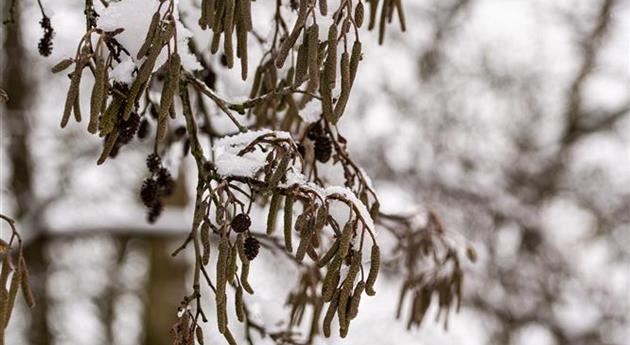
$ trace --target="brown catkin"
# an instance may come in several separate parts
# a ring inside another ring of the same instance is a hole
[[[328,38],[328,47],[326,60],[325,65],[325,71],[326,81],[330,86],[331,90],[335,88],[337,59],[337,36],[338,34],[337,29],[337,25],[333,24],[329,27]]]
[[[165,137],[168,120],[167,117],[170,109],[173,105],[174,99],[179,81],[181,65],[181,60],[179,54],[176,52],[171,55],[169,60],[168,71],[168,77],[164,86],[163,87],[160,100],[160,106],[158,116],[158,132],[157,137],[160,141]]]
[[[347,316],[348,307],[348,303],[354,282],[356,276],[360,269],[360,256],[358,252],[355,252],[352,256],[352,261],[344,282],[342,284],[340,294],[339,296],[338,313],[340,328],[340,334],[343,338],[346,331],[349,325],[349,319]]]
[[[28,307],[31,308],[35,307],[36,303],[30,284],[30,278],[28,269],[24,257],[20,257],[19,261],[21,276],[20,282],[22,293]]]
[[[80,98],[79,91],[77,91],[77,95],[75,98],[73,107],[73,111],[74,117],[76,122],[81,122],[82,116],[81,117]]]
[[[254,74],[254,79],[252,83],[252,88],[250,92],[249,98],[253,98],[257,96],[260,88],[262,78],[263,70],[261,66],[258,66]]]
[[[309,27],[307,34],[308,42],[308,64],[309,84],[309,88],[312,89],[317,90],[319,81],[318,46],[319,48],[319,26],[316,24],[314,24]]]
[[[157,28],[160,21],[160,14],[158,10],[153,14],[144,42],[137,53],[136,57],[138,60],[144,57],[148,52],[152,42]]]
[[[297,19],[295,24],[291,32],[287,38],[283,42],[277,57],[276,56],[275,64],[277,68],[281,68],[285,62],[289,52],[294,45],[296,41],[306,22],[308,12],[309,4],[309,0],[300,0]]]
[[[95,74],[95,78],[92,90],[90,102],[90,119],[88,125],[88,132],[95,134],[98,129],[98,118],[102,109],[103,99],[105,95],[106,80],[105,69],[105,62],[102,56],[97,56],[96,59]]]
[[[327,16],[328,11],[328,7],[327,0],[318,0],[319,5],[319,9],[322,16]]]
[[[20,282],[22,277],[21,270],[22,265],[18,264],[18,267],[16,271],[14,271],[10,284],[8,295],[4,303],[4,309],[3,313],[4,317],[3,320],[4,322],[2,326],[5,330],[11,317],[14,306],[15,299],[17,295],[18,290],[20,286]],[[8,253],[5,255],[9,255]]]
[[[375,27],[377,10],[378,6],[378,1],[380,0],[372,0],[368,3],[370,3],[370,16],[368,26],[368,30],[372,30]]]
[[[345,258],[350,248],[355,222],[349,220],[344,227],[339,242],[339,248],[337,254],[341,259]]]
[[[401,0],[394,0],[394,4],[398,13],[398,17],[399,17],[401,31],[406,31],[406,23],[404,11]]]
[[[163,44],[169,41],[174,32],[174,23],[170,22],[160,34],[155,34],[152,40],[152,44],[148,52],[146,59],[141,66],[134,81],[131,85],[124,108],[122,113],[122,117],[125,121],[129,119],[129,117],[135,106],[136,99],[140,94],[145,84],[149,79],[151,75],[157,59],[162,49]]]
[[[210,227],[209,223],[205,222],[201,225],[200,234],[201,242],[203,250],[202,255],[202,263],[204,266],[208,265],[210,256],[211,249],[210,242],[209,233],[210,235]]]
[[[339,240],[336,240],[330,248],[323,257],[320,258],[317,264],[317,266],[321,268],[327,265],[330,261],[335,255],[339,247]]]
[[[356,40],[353,45],[350,60],[350,64],[349,68],[350,74],[350,84],[352,85],[354,82],[358,70],[358,66],[361,59],[361,56],[362,46],[360,41]]]
[[[57,73],[61,72],[65,70],[73,64],[74,60],[70,58],[67,58],[62,60],[56,64],[51,68],[51,72],[53,73]]]
[[[204,345],[204,339],[203,332],[201,327],[197,326],[195,329],[195,331],[196,339],[199,344],[200,345]]]
[[[237,7],[241,14],[238,19],[236,24],[237,38],[237,56],[239,57],[241,64],[241,76],[242,80],[247,80],[248,70],[247,32],[248,30],[245,15],[242,9],[251,0],[238,0]]]
[[[341,59],[341,92],[334,109],[334,115],[335,121],[332,123],[336,123],[343,113],[348,100],[351,86],[350,75],[350,58],[348,52],[343,52]]]
[[[216,292],[217,304],[221,303],[221,302],[225,303],[224,299],[226,287],[227,279],[227,269],[230,251],[229,240],[226,238],[222,238],[219,247],[219,252],[217,261],[216,272]]]
[[[224,29],[224,53],[226,57],[227,65],[228,68],[232,68],[234,64],[234,53],[232,37],[234,28],[235,10],[235,0],[225,0],[225,6]],[[237,16],[240,17],[240,15]]]
[[[293,198],[291,195],[287,195],[285,199],[284,210],[284,241],[286,250],[290,253],[293,251],[292,242],[292,237],[293,205]]]
[[[224,16],[226,4],[226,0],[219,0],[216,4],[216,10],[214,14],[214,19],[213,23],[211,27],[216,36],[218,34],[220,37],[220,33],[223,31],[224,25]]]
[[[331,300],[336,289],[340,278],[339,270],[343,261],[341,257],[337,255],[328,266],[327,271],[322,286],[322,295],[323,299],[327,302]]]
[[[332,299],[332,300],[329,305],[322,324],[323,332],[325,337],[330,337],[331,335],[331,326],[334,315],[337,310],[339,297],[339,293],[337,292]]]
[[[308,48],[306,44],[300,44],[297,55],[296,62],[295,73],[294,86],[298,87],[303,83],[304,79],[308,72]]]
[[[380,249],[378,245],[374,244],[371,250],[371,259],[370,268],[366,282],[366,287],[365,287],[367,295],[371,296],[375,295],[374,285],[376,281],[378,274],[380,266]]]
[[[245,254],[244,245],[243,235],[239,234],[237,237],[236,243],[239,256],[242,264],[240,278],[241,285],[243,286],[244,290],[248,292],[249,294],[253,294],[254,292],[251,286],[248,281],[249,268],[250,262]]]
[[[298,262],[302,262],[311,242],[311,238],[314,233],[315,224],[314,222],[315,220],[311,217],[309,221],[307,226],[301,231],[301,236],[300,241],[297,248],[295,257]]]
[[[223,333],[224,336],[229,345],[237,345],[237,343],[232,334],[230,330],[226,327]]]
[[[236,277],[237,269],[237,257],[238,255],[237,250],[237,246],[233,245],[230,252],[230,257],[227,276],[228,278],[228,282],[233,283]]]
[[[103,113],[103,115],[99,125],[100,134],[101,138],[110,133],[114,130],[116,124],[117,116],[119,112],[122,107],[124,102],[123,98],[115,94],[112,100],[109,105]]]
[[[79,90],[83,63],[78,62],[73,73],[72,73],[70,85],[67,95],[64,108],[63,116],[61,122],[61,128],[65,128],[70,118],[71,113],[74,106],[79,95]]]
[[[271,198],[267,220],[267,228],[266,232],[269,236],[271,234],[275,231],[276,223],[277,213],[279,209],[281,200],[281,196],[278,191],[274,191]]]
[[[356,286],[353,293],[349,303],[348,312],[348,313],[347,317],[351,320],[355,318],[358,314],[358,310],[361,298],[361,296],[365,288],[365,283],[361,280]]]
[[[243,296],[243,290],[242,286],[238,286],[236,291],[235,298],[235,307],[237,318],[239,322],[243,322],[245,319],[245,310]]]
[[[354,15],[354,20],[356,24],[359,28],[362,26],[364,19],[364,7],[363,2],[360,2],[356,5]]]
[[[251,0],[240,0],[242,1],[240,11],[241,9],[241,19],[244,24],[246,31],[251,31],[253,28],[251,12]]]
[[[118,137],[118,133],[119,132],[115,131],[106,136],[104,145],[100,156],[97,161],[97,165],[99,165],[103,164],[111,152],[114,147]]]

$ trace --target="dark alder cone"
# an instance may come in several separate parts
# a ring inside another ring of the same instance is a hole
[[[118,125],[118,131],[119,135],[118,140],[123,144],[129,143],[133,138],[137,131],[140,124],[140,116],[135,112],[133,112],[127,121],[119,120]]]
[[[328,136],[324,135],[316,139],[314,147],[315,158],[319,161],[323,163],[327,162],[330,158],[332,154],[332,141]]]
[[[150,125],[147,119],[146,118],[141,120],[137,133],[137,135],[139,139],[143,139],[147,137],[150,127]]]
[[[158,200],[156,200],[150,207],[147,213],[147,221],[152,224],[155,223],[161,214],[163,209],[163,207],[162,203]]]
[[[157,183],[160,188],[163,195],[167,196],[171,195],[174,187],[174,183],[175,183],[170,173],[166,168],[163,167],[158,170],[157,177]]]
[[[176,128],[174,132],[176,137],[179,138],[183,137],[186,133],[186,127],[184,126],[180,126]]]
[[[321,125],[318,123],[313,123],[309,128],[307,132],[307,137],[311,140],[315,141],[324,134]]]
[[[40,54],[45,57],[49,56],[52,52],[52,39],[54,35],[54,31],[51,25],[49,17],[43,17],[40,22],[40,26],[44,29],[44,35],[40,40],[38,44],[38,50]]]
[[[303,157],[304,157],[306,152],[305,147],[303,144],[298,144],[297,147],[299,154]]]
[[[148,178],[144,180],[141,188],[140,195],[141,199],[145,206],[150,207],[157,201],[157,197],[158,187],[157,183],[153,178]]]
[[[243,213],[240,213],[234,217],[231,223],[231,227],[235,232],[240,233],[244,232],[244,231],[248,230],[251,224],[251,220],[249,216]]]
[[[258,254],[260,246],[260,244],[258,240],[253,237],[249,236],[251,237],[246,238],[244,242],[244,251],[245,255],[250,261],[254,259]]]
[[[155,173],[160,168],[161,164],[161,159],[159,155],[155,153],[151,153],[147,158],[146,161],[146,165],[150,172]]]

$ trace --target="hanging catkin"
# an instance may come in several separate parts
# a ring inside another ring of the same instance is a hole
[[[95,77],[90,100],[90,119],[88,125],[88,132],[95,134],[98,129],[98,119],[102,107],[103,99],[105,95],[106,82],[105,75],[105,62],[102,56],[96,56]]]
[[[237,55],[240,60],[241,64],[241,76],[242,80],[246,80],[248,73],[248,53],[247,34],[248,28],[246,14],[242,8],[246,6],[246,3],[250,3],[250,0],[237,0],[237,10],[240,14],[238,17],[236,25],[237,47]],[[251,21],[251,17],[249,20]]]
[[[245,310],[243,296],[243,290],[242,286],[238,286],[236,291],[235,298],[235,307],[237,318],[239,322],[243,322],[245,318]]]
[[[208,265],[211,251],[210,240],[209,236],[210,234],[210,224],[206,222],[203,222],[201,226],[200,232],[200,236],[202,247],[202,263],[204,266]]]
[[[269,236],[271,234],[275,231],[276,223],[277,213],[279,209],[281,201],[281,196],[278,191],[274,190],[271,198],[267,220],[267,225],[266,232]]]
[[[314,24],[309,27],[307,34],[308,36],[308,63],[309,85],[309,90],[313,91],[318,89],[319,83],[319,66],[318,62],[319,42],[319,26],[316,24]]]
[[[71,80],[65,103],[65,105],[61,123],[61,128],[65,128],[69,120],[72,111],[79,95],[80,82],[81,78],[82,70],[84,66],[83,62],[84,58],[80,58],[78,62],[76,63],[74,72],[72,73]]]
[[[234,29],[235,9],[235,0],[225,0],[225,6],[224,29],[224,53],[226,57],[227,67],[232,68],[234,64],[234,54],[233,43],[232,38]],[[240,14],[236,14],[240,17]]]
[[[370,296],[375,295],[374,285],[376,281],[378,274],[380,266],[380,250],[379,245],[373,244],[371,251],[371,260],[369,273],[366,282],[366,293]]]
[[[287,195],[285,199],[284,210],[284,241],[286,250],[290,253],[293,251],[292,242],[292,234],[293,202],[293,198],[291,195]]]
[[[216,272],[216,292],[217,304],[224,302],[226,285],[227,279],[227,268],[229,257],[230,252],[229,241],[227,238],[222,238],[219,247],[219,252],[217,261]]]
[[[276,58],[275,62],[276,68],[281,68],[286,60],[289,52],[294,45],[298,37],[306,22],[309,7],[308,0],[300,0],[297,19],[295,24],[290,34],[284,41]]]
[[[168,76],[164,86],[163,87],[160,100],[160,106],[158,116],[158,132],[157,136],[158,140],[161,140],[165,137],[168,120],[169,110],[173,104],[179,81],[181,65],[181,60],[178,53],[174,52],[169,59],[168,68]]]
[[[102,152],[100,156],[97,161],[97,165],[99,165],[103,164],[113,149],[119,134],[118,133],[117,131],[113,131],[113,132],[107,135],[105,139],[105,141]]]
[[[20,265],[19,271],[21,272],[21,277],[20,282],[22,293],[28,307],[31,308],[35,307],[36,304],[34,296],[30,285],[30,281],[29,272],[27,267],[26,262],[23,256],[20,256],[19,260],[18,265]]]
[[[328,7],[327,0],[318,0],[319,5],[319,9],[322,16],[327,16],[328,11]]]
[[[331,326],[333,318],[338,308],[339,292],[336,292],[329,305],[322,324],[323,332],[325,337],[330,337],[331,335]]]
[[[337,57],[337,37],[338,33],[336,24],[332,24],[329,29],[328,36],[328,47],[326,60],[325,65],[325,72],[326,80],[329,85],[331,90],[335,88],[336,75]]]
[[[254,292],[248,281],[249,268],[250,262],[245,254],[244,245],[243,235],[239,234],[237,237],[236,243],[240,260],[242,264],[241,270],[240,281],[245,291],[252,295]]]
[[[147,54],[150,47],[153,41],[153,38],[156,32],[156,30],[160,21],[160,14],[157,10],[153,15],[144,41],[136,55],[137,60],[139,60]]]
[[[298,87],[304,82],[304,78],[307,74],[308,70],[308,48],[306,44],[299,44],[296,62],[294,87]]]
[[[335,255],[336,254],[339,247],[339,240],[336,240],[330,248],[323,257],[321,257],[317,263],[317,266],[321,268],[327,265],[330,261]]]
[[[356,24],[359,29],[362,25],[364,20],[364,6],[362,1],[361,1],[356,5],[354,15],[354,20]]]
[[[353,293],[349,303],[348,311],[348,315],[347,316],[350,320],[354,319],[358,315],[358,311],[362,293],[364,292],[365,287],[365,283],[361,280],[356,286]]]
[[[70,58],[67,58],[62,60],[56,64],[51,68],[51,72],[53,73],[57,73],[61,72],[65,70],[73,64],[74,60]]]

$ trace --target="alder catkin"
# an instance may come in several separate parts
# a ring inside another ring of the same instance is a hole
[[[290,253],[293,251],[292,242],[292,231],[293,223],[292,225],[293,215],[293,198],[291,195],[287,195],[285,199],[284,210],[284,241],[286,250]]]
[[[356,286],[352,295],[349,306],[348,310],[348,314],[347,317],[351,320],[355,318],[358,314],[358,310],[361,298],[361,296],[365,288],[365,283],[361,280]]]
[[[338,254],[328,266],[326,274],[322,286],[322,295],[323,299],[327,302],[331,300],[336,289],[339,281],[340,277],[339,271],[343,260]]]
[[[239,256],[242,264],[240,278],[241,285],[243,286],[244,290],[248,292],[249,294],[253,294],[254,292],[251,286],[248,281],[249,268],[250,262],[245,253],[244,246],[244,242],[242,234],[239,234],[237,237],[236,243]]]
[[[318,62],[319,42],[319,26],[316,24],[314,24],[309,27],[307,34],[308,54],[308,64],[309,84],[309,88],[313,90],[317,90],[319,81],[319,66]]]
[[[70,58],[67,58],[62,60],[56,64],[51,68],[51,72],[53,73],[57,73],[61,72],[65,70],[73,64],[74,60]]]
[[[144,57],[147,53],[150,47],[157,28],[160,21],[160,14],[158,10],[153,14],[144,42],[139,49],[136,56],[137,60],[139,60]]]
[[[101,56],[97,56],[96,59],[95,74],[95,78],[92,90],[90,102],[90,119],[88,125],[88,132],[95,134],[98,129],[98,118],[102,109],[103,99],[105,95],[106,82],[105,67],[106,69],[104,60]]]
[[[234,53],[232,37],[234,28],[235,6],[235,0],[225,0],[225,6],[224,29],[224,53],[226,57],[227,65],[228,68],[232,68],[234,64]]]
[[[380,249],[378,245],[374,244],[371,250],[371,259],[370,268],[366,282],[366,286],[365,288],[366,292],[370,297],[375,295],[374,285],[376,281],[378,274],[380,266]]]
[[[328,11],[328,7],[327,0],[318,0],[319,4],[319,9],[322,16],[327,16]]]
[[[326,82],[330,85],[330,89],[335,89],[336,79],[337,53],[337,37],[338,33],[337,30],[337,25],[333,24],[329,27],[328,38],[328,47],[326,60],[325,65],[325,70]]]
[[[364,20],[364,7],[363,2],[359,2],[355,7],[354,20],[358,28],[359,26],[359,29],[362,25]]]
[[[404,11],[401,0],[393,0],[395,6],[398,13],[398,17],[399,17],[401,31],[405,32],[406,30],[406,23]]]
[[[210,255],[211,250],[209,234],[210,234],[210,227],[209,223],[205,222],[201,225],[200,234],[201,242],[203,251],[202,254],[202,263],[204,266],[208,265],[209,261]]]
[[[317,263],[317,266],[321,268],[327,265],[330,261],[335,255],[336,254],[339,247],[339,240],[336,240],[323,257],[321,257]]]
[[[297,19],[295,24],[291,32],[287,38],[283,42],[277,57],[276,56],[275,64],[278,69],[283,67],[289,52],[294,45],[298,37],[306,22],[309,7],[308,0],[300,0],[298,11]]]
[[[24,257],[20,257],[19,262],[20,267],[19,270],[21,273],[21,277],[20,282],[22,293],[28,307],[31,308],[35,307],[36,303],[30,284],[30,276]]]
[[[68,122],[73,108],[79,95],[79,91],[82,69],[83,68],[82,63],[78,62],[76,65],[75,71],[72,73],[71,80],[65,103],[64,110],[61,122],[61,128],[65,128]]]
[[[370,3],[370,15],[368,27],[368,30],[372,30],[375,26],[376,22],[376,17],[378,5],[378,0],[372,0],[368,3]]]
[[[81,115],[80,100],[80,96],[79,92],[81,91],[77,91],[77,95],[75,98],[74,104],[73,107],[73,111],[74,117],[76,122],[81,122],[82,117]]]
[[[308,70],[308,48],[306,44],[299,44],[298,51],[296,61],[295,73],[294,86],[298,87],[304,82],[304,78],[307,74]]]
[[[222,238],[219,245],[219,250],[216,269],[216,291],[217,305],[221,302],[225,303],[224,299],[227,279],[227,268],[229,257],[230,251],[229,240],[226,238]]]
[[[160,106],[158,116],[158,133],[157,137],[160,141],[165,137],[168,120],[167,117],[169,113],[169,109],[173,106],[174,98],[178,88],[181,65],[181,59],[178,53],[176,52],[171,55],[169,60],[168,71],[168,76],[162,90],[160,101]]]
[[[349,70],[350,74],[350,84],[352,85],[354,82],[358,70],[358,66],[361,59],[361,56],[362,46],[360,41],[356,40],[353,45],[350,60]]]
[[[339,248],[337,254],[337,256],[344,260],[349,250],[354,228],[355,223],[352,221],[348,221],[345,225],[340,238],[339,243]]]
[[[236,277],[237,267],[237,255],[238,257],[237,248],[235,244],[231,249],[227,276],[228,278],[228,282],[233,283]]]
[[[97,161],[97,165],[99,165],[103,164],[111,152],[114,147],[119,135],[117,131],[114,131],[106,136],[104,145],[100,156]]]
[[[21,272],[21,265],[19,263],[16,271],[14,271],[10,284],[8,295],[4,301],[4,309],[3,313],[4,317],[3,319],[4,323],[2,326],[4,330],[7,326],[10,320],[18,290],[21,284],[22,273]],[[9,255],[8,253],[5,255]]]
[[[267,225],[266,232],[268,235],[272,234],[275,230],[276,221],[277,215],[280,205],[281,200],[281,196],[278,191],[274,191],[271,198],[267,220]]]
[[[329,305],[322,324],[323,332],[325,337],[330,337],[331,335],[331,324],[336,311],[337,311],[339,297],[339,293],[337,292],[332,299],[332,300]]]
[[[242,286],[238,286],[236,291],[235,298],[235,306],[237,318],[239,322],[243,322],[245,318],[245,310],[243,296],[243,288]]]

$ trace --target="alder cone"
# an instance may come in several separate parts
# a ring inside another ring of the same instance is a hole
[[[332,152],[332,141],[328,136],[324,135],[319,137],[315,140],[314,151],[316,160],[317,160],[323,163],[327,162],[331,158]]]
[[[244,251],[245,255],[250,261],[254,259],[258,254],[260,246],[260,244],[258,240],[253,237],[249,236],[251,237],[246,238],[244,242]]]
[[[249,216],[243,213],[240,213],[234,217],[231,223],[231,227],[235,232],[240,233],[244,232],[244,231],[248,230],[251,225],[251,220]]]

